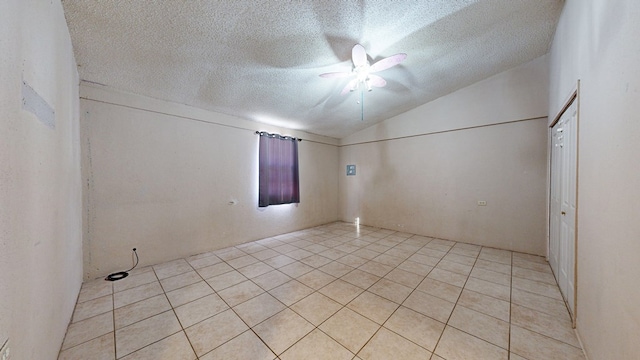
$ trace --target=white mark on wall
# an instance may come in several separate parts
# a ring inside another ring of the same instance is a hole
[[[55,129],[55,112],[51,106],[28,84],[23,79],[22,86],[22,109],[34,114],[38,119],[41,122],[51,129]]]

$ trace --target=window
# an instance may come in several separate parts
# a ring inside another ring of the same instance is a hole
[[[260,137],[259,150],[259,207],[265,207],[271,205],[294,203],[299,203],[298,147],[298,139],[264,132],[259,132]]]

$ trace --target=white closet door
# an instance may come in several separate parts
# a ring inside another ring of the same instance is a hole
[[[576,245],[575,240],[576,213],[577,149],[577,115],[576,102],[574,101],[563,114],[552,130],[551,182],[550,221],[550,263],[563,296],[572,314],[575,310],[575,253]]]

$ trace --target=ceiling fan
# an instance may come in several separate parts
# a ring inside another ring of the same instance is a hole
[[[333,72],[320,74],[320,77],[327,78],[338,78],[353,77],[341,91],[341,95],[358,89],[371,91],[373,87],[385,87],[386,81],[378,75],[374,74],[392,67],[400,63],[406,59],[407,54],[403,53],[399,53],[382,59],[371,65],[369,63],[367,53],[362,45],[356,44],[352,49],[352,57],[353,67],[350,72]]]

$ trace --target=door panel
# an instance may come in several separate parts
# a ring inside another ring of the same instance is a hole
[[[575,253],[576,245],[575,241],[576,211],[577,200],[576,195],[577,167],[577,111],[575,101],[568,107],[552,130],[551,179],[550,208],[550,233],[549,256],[551,266],[563,296],[572,314],[575,310]]]

